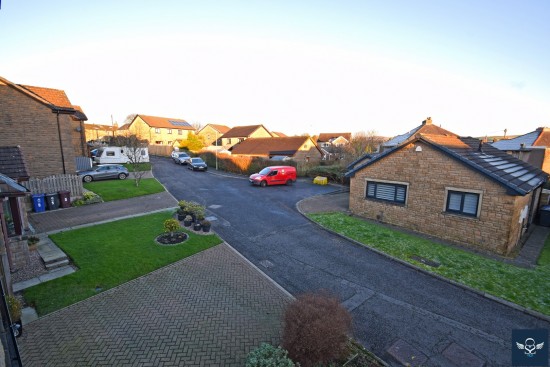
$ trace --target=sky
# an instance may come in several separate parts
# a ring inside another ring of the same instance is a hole
[[[524,134],[550,122],[550,0],[404,0],[370,1],[280,0],[274,1],[158,0],[154,1],[126,0],[2,0],[0,12],[0,75],[14,83],[65,90],[72,104],[82,106],[89,123],[108,124],[114,121],[120,124],[132,113],[184,119],[192,123],[212,123],[233,126],[263,124],[270,130],[283,132],[289,135],[326,132],[370,132],[389,137],[408,132],[430,116],[433,123],[463,136],[508,135]]]

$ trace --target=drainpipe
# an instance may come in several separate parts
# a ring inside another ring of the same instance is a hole
[[[66,174],[65,159],[63,149],[62,138],[60,124],[59,115],[59,111],[55,111],[57,120],[58,135],[59,139],[59,143],[61,155],[63,171],[64,174]]]

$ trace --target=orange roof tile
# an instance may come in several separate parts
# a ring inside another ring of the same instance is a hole
[[[263,128],[267,131],[263,125],[249,125],[247,126],[237,126],[232,128],[225,133],[222,137],[223,138],[248,137],[258,129]]]
[[[186,121],[182,119],[161,117],[142,115],[136,115],[136,119],[138,116],[151,127],[160,128],[167,128],[185,130],[194,130],[194,127]]]
[[[231,150],[232,154],[253,155],[294,155],[299,148],[310,138],[306,136],[299,136],[297,137],[283,137],[261,138],[250,138],[243,141],[234,146]]]
[[[55,106],[69,108],[73,108],[73,105],[72,105],[64,91],[56,89],[39,87],[33,86],[19,85],[24,88],[47,101]]]

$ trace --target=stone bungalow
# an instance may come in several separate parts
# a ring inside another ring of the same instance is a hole
[[[350,190],[350,211],[357,215],[406,228],[470,247],[503,255],[509,255],[518,245],[526,229],[535,217],[542,186],[547,179],[547,175],[539,169],[476,139],[445,135],[416,134],[398,145],[352,168],[346,175],[351,177]]]

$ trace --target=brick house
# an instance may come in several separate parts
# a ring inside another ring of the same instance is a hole
[[[14,271],[23,267],[28,263],[29,257],[28,247],[24,237],[29,231],[29,225],[27,216],[25,200],[30,193],[23,185],[29,178],[25,161],[21,149],[15,146],[9,147],[0,147],[0,252],[1,260],[4,272],[3,277],[6,282],[4,286],[11,284],[8,269]]]
[[[188,136],[189,132],[194,132],[195,129],[186,121],[182,119],[160,117],[143,115],[136,115],[132,121],[128,126],[122,126],[118,131],[121,133],[127,133],[136,135],[141,139],[149,140],[149,144],[169,146],[172,146],[176,140],[186,140]]]
[[[451,136],[418,134],[394,147],[351,169],[346,175],[351,178],[349,210],[356,215],[406,228],[470,247],[507,256],[518,246],[523,235],[535,216],[542,186],[548,177],[543,171],[476,139]]]
[[[42,177],[62,173],[74,173],[76,169],[75,162],[75,157],[87,155],[84,132],[84,123],[87,119],[78,107],[72,105],[64,91],[55,89],[18,85],[0,77],[0,136],[2,136],[2,145],[9,146],[20,146],[27,161],[28,174],[33,177]]]
[[[231,149],[232,156],[245,156],[262,157],[268,159],[278,156],[288,157],[298,162],[319,161],[322,157],[322,153],[310,137],[306,136],[301,136],[297,137],[279,137],[257,138],[249,138],[235,145]]]
[[[261,138],[272,137],[272,134],[262,125],[250,125],[246,126],[237,126],[232,128],[222,135],[218,140],[218,146],[222,146],[226,149],[230,148],[236,144],[241,142],[249,138]]]
[[[205,146],[209,146],[214,144],[217,139],[222,136],[230,130],[230,128],[224,125],[208,124],[198,131],[197,135],[203,139]]]
[[[545,172],[550,173],[550,128],[546,127],[538,127],[535,131],[510,139],[497,141],[492,143],[493,147],[506,152],[536,167],[540,168]]]
[[[339,147],[344,146],[350,143],[352,134],[349,132],[344,133],[320,133],[317,139],[317,145],[322,148]]]
[[[118,126],[116,123],[112,125],[100,124],[84,124],[85,130],[86,141],[101,140],[105,137],[112,137],[117,136]]]
[[[383,152],[389,149],[395,148],[397,146],[405,142],[413,136],[417,134],[439,135],[448,136],[452,136],[456,137],[459,136],[438,126],[433,124],[431,117],[427,117],[426,120],[422,121],[421,125],[418,126],[406,133],[396,136],[382,144],[379,150]]]

